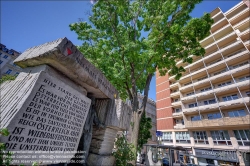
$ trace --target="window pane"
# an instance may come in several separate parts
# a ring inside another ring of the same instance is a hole
[[[242,116],[246,116],[245,110],[238,110],[239,115]]]
[[[221,118],[221,114],[219,113],[218,112],[216,118]]]
[[[227,140],[230,140],[230,138],[227,131],[224,131],[224,134],[226,135],[224,135]]]
[[[243,130],[239,130],[240,135],[242,139],[242,140],[246,140],[246,136]]]
[[[239,115],[237,111],[235,111],[233,112],[235,117],[239,117]]]
[[[244,130],[248,140],[250,140],[250,130]]]
[[[223,101],[227,101],[227,97],[222,97]]]
[[[234,133],[237,140],[241,140],[240,136],[237,130],[234,130]]]
[[[235,95],[232,95],[233,100],[234,99],[238,99],[238,97],[235,93]]]
[[[229,117],[234,117],[234,113],[231,111],[232,112],[228,112]]]

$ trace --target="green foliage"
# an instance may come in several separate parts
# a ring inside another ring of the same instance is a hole
[[[114,153],[113,151],[113,156],[114,156],[116,160],[114,161],[116,162],[115,165],[120,166],[126,166],[130,160],[131,162],[135,157],[135,153],[133,152],[134,148],[134,146],[132,144],[128,143],[126,138],[123,133],[122,135],[118,135],[115,144],[117,148],[117,149]]]
[[[4,165],[9,166],[11,161],[12,161],[12,157],[11,159],[12,154],[11,152],[7,152],[5,151],[6,149],[5,144],[0,142],[0,164],[1,166]],[[5,129],[0,129],[0,135],[4,136],[8,136],[9,134],[8,130],[4,128]]]
[[[181,60],[185,62],[192,63],[192,58],[188,55],[192,55],[200,56],[204,55],[205,51],[198,42],[209,35],[209,31],[213,22],[209,14],[205,14],[200,18],[191,18],[190,14],[194,8],[196,4],[203,0],[166,0],[162,1],[150,0],[136,0],[132,1],[128,0],[99,0],[92,8],[93,15],[89,17],[88,22],[84,22],[74,23],[70,25],[70,30],[77,32],[78,38],[84,42],[79,48],[82,53],[97,67],[101,70],[108,79],[116,88],[119,92],[121,97],[133,99],[137,92],[141,92],[145,90],[146,82],[147,77],[158,69],[163,76],[169,69],[171,75],[176,75],[177,80],[181,77],[181,73],[185,71],[182,66],[176,67],[176,61]]]
[[[145,112],[144,112],[141,118],[140,124],[139,126],[139,130],[138,143],[137,150],[139,151],[143,148],[143,144],[146,144],[149,138],[153,137],[152,136],[150,132],[150,130],[152,127],[152,122],[151,118],[147,117],[146,118]]]
[[[1,79],[0,80],[0,84],[1,84],[6,81],[15,80],[16,76],[10,75],[3,75]]]

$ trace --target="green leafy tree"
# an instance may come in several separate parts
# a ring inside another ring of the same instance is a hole
[[[151,118],[147,117],[146,118],[145,112],[144,112],[141,118],[140,125],[139,124],[139,129],[138,144],[137,151],[141,151],[142,147],[143,149],[143,144],[145,144],[149,141],[147,140],[152,137],[150,130],[152,127],[152,122]]]
[[[9,152],[4,151],[6,150],[5,144],[0,142],[0,164],[1,166],[4,165],[9,166],[11,161],[12,161],[12,157],[11,159],[12,153],[8,151]],[[5,128],[4,129],[0,129],[0,136],[7,136],[9,135],[9,131]]]
[[[113,156],[115,157],[115,165],[120,166],[126,166],[130,160],[131,162],[135,157],[135,153],[133,151],[134,147],[133,144],[128,143],[126,137],[125,138],[124,134],[120,134],[122,135],[118,135],[115,144],[117,148],[115,152],[113,152]]]
[[[213,22],[209,14],[205,14],[200,18],[191,18],[190,13],[194,8],[196,4],[203,0],[132,0],[99,0],[92,6],[92,14],[87,22],[81,22],[70,24],[70,30],[77,32],[78,38],[84,42],[79,48],[86,58],[102,71],[108,79],[116,88],[119,92],[120,97],[123,99],[129,98],[131,100],[133,112],[133,117],[132,121],[134,126],[131,138],[132,142],[136,148],[138,143],[139,124],[142,114],[145,110],[150,83],[154,73],[158,70],[161,75],[165,75],[169,70],[169,74],[176,75],[176,79],[181,78],[181,73],[185,71],[183,67],[176,66],[177,61],[182,60],[183,62],[192,63],[192,58],[188,55],[193,55],[200,56],[204,55],[205,51],[198,42],[209,35],[209,31]],[[139,108],[137,92],[143,93],[144,96],[142,105]]]
[[[10,75],[3,75],[0,79],[0,84],[1,84],[6,81],[15,80],[16,76]]]

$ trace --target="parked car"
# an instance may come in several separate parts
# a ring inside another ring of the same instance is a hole
[[[163,166],[169,166],[169,160],[167,158],[163,158],[162,160]]]

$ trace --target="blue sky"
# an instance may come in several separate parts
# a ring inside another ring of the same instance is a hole
[[[5,0],[0,2],[1,4],[1,37],[0,42],[8,47],[18,51],[23,52],[27,49],[33,46],[39,45],[49,41],[55,40],[59,38],[66,37],[70,40],[76,45],[81,45],[81,41],[77,40],[77,36],[74,32],[69,30],[69,24],[76,22],[78,22],[79,18],[82,18],[87,21],[88,15],[89,10],[90,12],[91,5],[88,0],[79,1],[58,1],[12,1],[13,0],[7,1]],[[220,7],[224,13],[242,0],[206,0],[199,4],[198,4],[192,13],[192,17],[201,17],[204,12],[209,12],[213,11],[216,7]],[[155,89],[155,78],[153,78],[150,88],[149,97],[155,100],[156,98]]]

